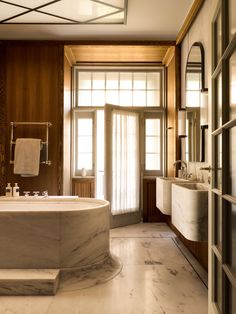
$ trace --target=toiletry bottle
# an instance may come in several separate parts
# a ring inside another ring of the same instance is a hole
[[[7,197],[11,197],[12,195],[12,188],[10,183],[8,183],[6,189],[5,190],[5,194]]]
[[[15,186],[13,188],[13,197],[19,197],[19,187],[17,183],[15,183]]]

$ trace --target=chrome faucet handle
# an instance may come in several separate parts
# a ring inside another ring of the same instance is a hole
[[[33,191],[33,193],[34,197],[40,196],[39,195],[40,192],[38,191]]]
[[[28,197],[30,195],[30,191],[23,191],[25,197]]]
[[[42,192],[42,196],[47,197],[48,195],[48,191],[46,190]]]

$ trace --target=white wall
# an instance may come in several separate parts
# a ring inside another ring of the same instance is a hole
[[[185,71],[187,60],[188,54],[194,42],[201,42],[204,48],[205,60],[205,87],[208,88],[208,139],[207,141],[208,145],[207,149],[208,153],[208,158],[206,163],[189,163],[189,171],[192,172],[199,178],[203,177],[204,181],[207,181],[208,177],[208,172],[203,173],[199,174],[199,168],[203,166],[211,164],[211,145],[210,141],[211,127],[211,23],[219,0],[205,0],[204,4],[201,9],[193,23],[190,29],[186,35],[181,45],[181,95],[182,107],[185,107]]]
[[[194,42],[201,42],[203,45],[205,53],[205,85],[208,89],[208,157],[208,161],[205,163],[189,163],[189,171],[193,172],[198,178],[202,179],[206,182],[208,181],[209,173],[208,171],[200,171],[199,168],[208,165],[212,165],[211,146],[210,135],[212,130],[211,115],[212,110],[211,107],[211,53],[211,23],[219,0],[206,0],[198,15],[182,43],[181,52],[181,86],[182,104],[185,104],[184,99],[185,95],[184,91],[185,87],[185,70],[188,53],[191,47]],[[211,314],[212,313],[210,300],[212,292],[212,284],[211,286],[212,278],[212,265],[211,248],[212,238],[211,240],[212,232],[212,222],[209,218],[208,232],[209,236],[209,265],[208,269],[209,273],[208,280],[209,281],[208,288],[208,305],[209,303],[208,313]],[[211,196],[209,199],[209,217],[213,217],[212,216]]]

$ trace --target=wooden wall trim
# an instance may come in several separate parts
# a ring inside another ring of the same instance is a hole
[[[137,41],[113,40],[115,41],[111,40],[110,41],[106,40],[92,40],[94,41],[88,40],[54,40],[56,41],[50,40],[0,40],[0,43],[7,44],[7,43],[16,44],[28,45],[29,43],[32,45],[57,45],[55,46],[62,45],[102,45],[107,46],[105,45],[109,45],[136,46],[151,46],[173,46],[177,43],[174,41],[167,40],[159,41],[141,41],[135,40]]]
[[[71,66],[74,64],[75,64],[76,61],[72,52],[69,46],[65,46],[64,49],[64,53],[66,58],[69,63],[70,67]]]
[[[169,47],[164,57],[162,63],[164,64],[162,65],[168,66],[175,55],[175,46],[171,46],[173,47]]]
[[[180,30],[177,36],[176,41],[176,45],[178,45],[182,42],[184,38],[191,26],[198,13],[202,6],[205,0],[195,0]]]

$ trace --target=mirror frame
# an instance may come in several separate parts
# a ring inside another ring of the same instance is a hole
[[[192,47],[198,47],[200,48],[201,58],[201,91],[205,91],[207,90],[205,86],[205,57],[204,48],[201,42],[194,42],[191,46],[187,57],[185,71],[185,92],[186,90],[186,77],[188,62]],[[200,156],[200,162],[205,162],[205,130],[208,129],[208,125],[203,125],[205,126],[200,126],[201,130],[200,139],[200,147],[201,151]],[[186,106],[186,102],[185,104],[185,108],[187,108]],[[186,94],[185,96],[185,101],[186,99]]]
[[[191,52],[192,47],[196,46],[200,48],[201,57],[202,63],[201,70],[202,74],[201,79],[201,90],[204,90],[205,88],[205,63],[204,48],[201,42],[194,42],[190,48],[189,52],[188,53],[186,65],[185,70],[185,90],[186,88],[186,79],[187,67],[189,56]]]

